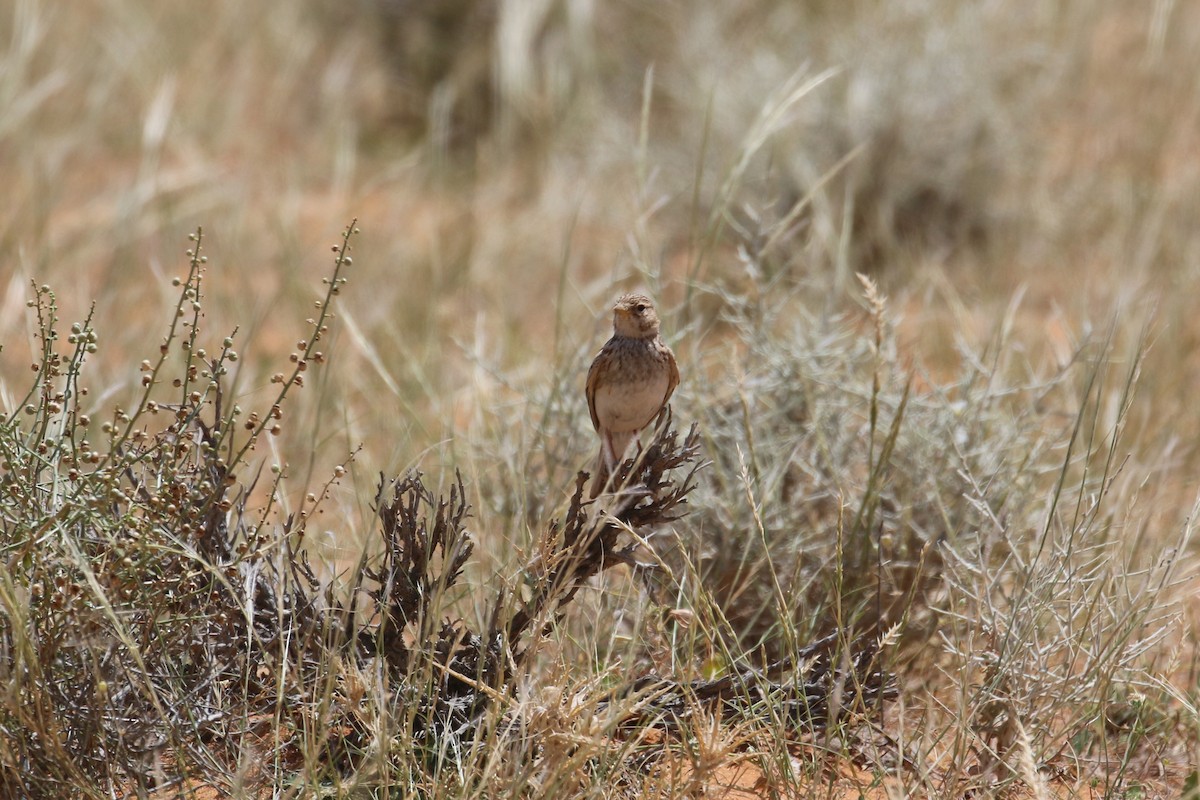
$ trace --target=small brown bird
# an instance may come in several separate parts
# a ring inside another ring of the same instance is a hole
[[[680,380],[678,367],[673,353],[660,337],[660,321],[652,301],[644,295],[635,293],[621,296],[613,307],[613,335],[597,355],[588,372],[586,392],[592,423],[602,440],[591,495],[597,497],[612,472],[624,457],[625,451],[641,430],[651,423],[665,407]]]

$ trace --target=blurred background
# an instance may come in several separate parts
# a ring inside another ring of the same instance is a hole
[[[856,271],[873,275],[887,296],[903,360],[931,381],[1006,325],[1030,364],[1065,364],[1081,336],[1111,324],[1118,342],[1149,332],[1151,347],[1131,425],[1156,452],[1174,440],[1166,481],[1195,467],[1199,321],[1193,311],[1200,273],[1200,4],[1169,1],[1080,0],[1016,4],[977,0],[747,0],[735,4],[574,0],[298,0],[290,3],[9,0],[0,9],[0,399],[6,411],[23,394],[29,373],[32,284],[56,290],[64,320],[83,319],[93,301],[100,346],[90,372],[97,407],[134,396],[140,360],[156,353],[192,232],[202,225],[207,256],[206,334],[214,343],[235,328],[243,357],[236,390],[249,399],[270,397],[268,381],[300,338],[340,231],[355,217],[361,230],[334,332],[331,358],[271,452],[306,487],[359,444],[362,475],[455,465],[474,473],[497,464],[559,480],[587,461],[594,445],[581,392],[587,361],[607,335],[609,303],[625,287],[646,286],[663,301],[668,335],[684,357],[686,397],[702,397],[723,374],[702,358],[730,307],[784,294],[812,315],[854,314],[862,305]],[[554,409],[572,422],[549,438],[541,421]]]

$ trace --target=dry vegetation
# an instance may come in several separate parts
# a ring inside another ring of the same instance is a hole
[[[1191,534],[1200,468],[1200,324],[1192,313],[1200,262],[1200,6],[1168,0],[1007,4],[942,0],[716,4],[394,0],[277,3],[13,0],[0,8],[0,733],[0,797],[87,797],[1196,797],[1200,778],[1200,582]],[[595,455],[581,384],[617,291],[636,284],[656,294],[684,374],[672,418],[625,469],[630,492],[601,517],[581,498],[578,474]]]

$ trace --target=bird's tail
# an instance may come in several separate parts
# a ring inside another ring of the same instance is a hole
[[[637,435],[635,431],[627,431],[615,432],[609,431],[602,434],[595,475],[592,485],[590,497],[594,499],[604,490],[609,479],[623,459],[631,443],[636,439]]]
[[[594,475],[590,490],[589,498],[594,499],[600,495],[604,488],[611,473],[605,448],[603,441],[598,452]]]

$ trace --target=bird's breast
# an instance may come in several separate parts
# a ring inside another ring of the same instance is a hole
[[[669,375],[665,369],[639,371],[620,380],[609,380],[597,387],[594,399],[597,417],[602,428],[615,432],[637,431],[649,424],[662,408],[669,385]]]

